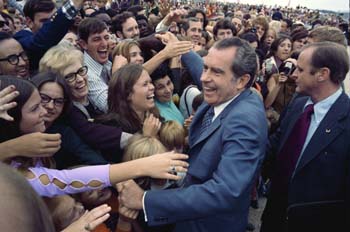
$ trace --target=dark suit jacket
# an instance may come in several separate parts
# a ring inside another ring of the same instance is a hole
[[[199,108],[191,124],[189,140],[190,148],[189,153],[190,157],[189,161],[190,165],[185,181],[185,188],[159,191],[148,191],[145,196],[145,209],[149,225],[157,225],[176,222],[176,231],[184,232],[189,231],[206,232],[204,231],[221,232],[244,232],[246,228],[251,188],[264,153],[267,140],[267,122],[263,105],[261,99],[254,93],[249,90],[245,90],[227,106],[213,122],[207,131],[200,135],[200,130],[202,119],[210,105],[204,104]]]
[[[345,221],[346,214],[349,220],[350,176],[350,101],[348,96],[343,92],[332,106],[317,128],[309,143],[305,149],[293,176],[289,183],[288,196],[274,195],[272,178],[272,190],[270,195],[262,218],[263,222],[262,227],[262,231],[284,231],[287,226],[287,207],[291,208],[290,213],[293,213],[293,220],[295,223],[295,211],[299,209],[299,215],[303,215],[297,220],[301,223],[302,218],[306,219],[310,222],[308,226],[313,231],[338,231],[339,226],[346,226]],[[306,97],[296,98],[289,107],[278,131],[270,140],[271,148],[278,152],[287,139],[308,98]],[[290,228],[297,226],[289,223]],[[333,207],[334,202],[341,203]],[[282,202],[287,199],[287,205]],[[327,217],[329,220],[322,220]],[[307,230],[304,226],[306,232],[311,230]],[[329,207],[328,209],[322,207]]]
[[[22,30],[16,33],[14,37],[22,46],[27,53],[30,61],[30,71],[32,74],[36,72],[38,68],[40,60],[49,48],[58,44],[68,31],[69,27],[74,23],[74,19],[72,20],[67,19],[61,8],[52,16],[52,18],[43,24],[43,25],[35,35],[29,30]]]

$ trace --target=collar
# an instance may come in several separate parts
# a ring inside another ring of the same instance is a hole
[[[233,97],[229,100],[225,102],[220,104],[220,105],[214,107],[214,114],[213,121],[216,120],[214,119],[218,117],[216,116],[219,116],[222,111],[235,99],[241,94],[239,93]]]
[[[319,102],[314,105],[314,113],[315,121],[318,123],[320,123],[327,113],[336,100],[337,100],[342,93],[342,88],[340,87],[337,91],[328,97]],[[313,103],[310,97],[308,99],[303,109],[305,109],[305,107]]]
[[[91,69],[95,71],[98,75],[100,75],[103,69],[103,67],[106,67],[108,71],[109,70],[111,69],[111,65],[112,63],[108,60],[105,64],[101,64],[95,60],[85,51],[84,52],[84,63],[89,67],[89,71]]]

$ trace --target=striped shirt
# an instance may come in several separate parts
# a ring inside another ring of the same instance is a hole
[[[101,77],[101,75],[103,68],[106,68],[110,73],[112,64],[109,60],[103,65],[94,60],[85,50],[84,55],[84,64],[89,67],[88,68],[88,84],[89,88],[88,97],[91,103],[97,108],[102,111],[106,113],[108,109],[107,103],[108,89],[108,81]]]

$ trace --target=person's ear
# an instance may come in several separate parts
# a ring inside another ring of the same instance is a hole
[[[31,18],[27,17],[26,16],[25,21],[26,25],[32,30],[34,26],[34,22]]]
[[[182,28],[181,27],[180,32],[182,36],[186,36],[186,31]]]
[[[329,68],[323,67],[325,68],[321,68],[316,72],[315,76],[316,74],[316,79],[318,82],[322,82],[330,79],[330,72]]]
[[[249,74],[244,74],[244,75],[238,78],[236,85],[238,90],[242,90],[245,89],[250,79],[251,78]]]
[[[82,39],[79,39],[77,43],[78,43],[81,48],[86,51],[88,49],[87,42]]]
[[[119,31],[117,31],[116,34],[118,38],[123,39],[124,39],[123,33]]]

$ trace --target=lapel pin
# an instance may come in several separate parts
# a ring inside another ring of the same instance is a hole
[[[327,130],[324,132],[329,133],[331,132],[331,129],[325,129]]]

